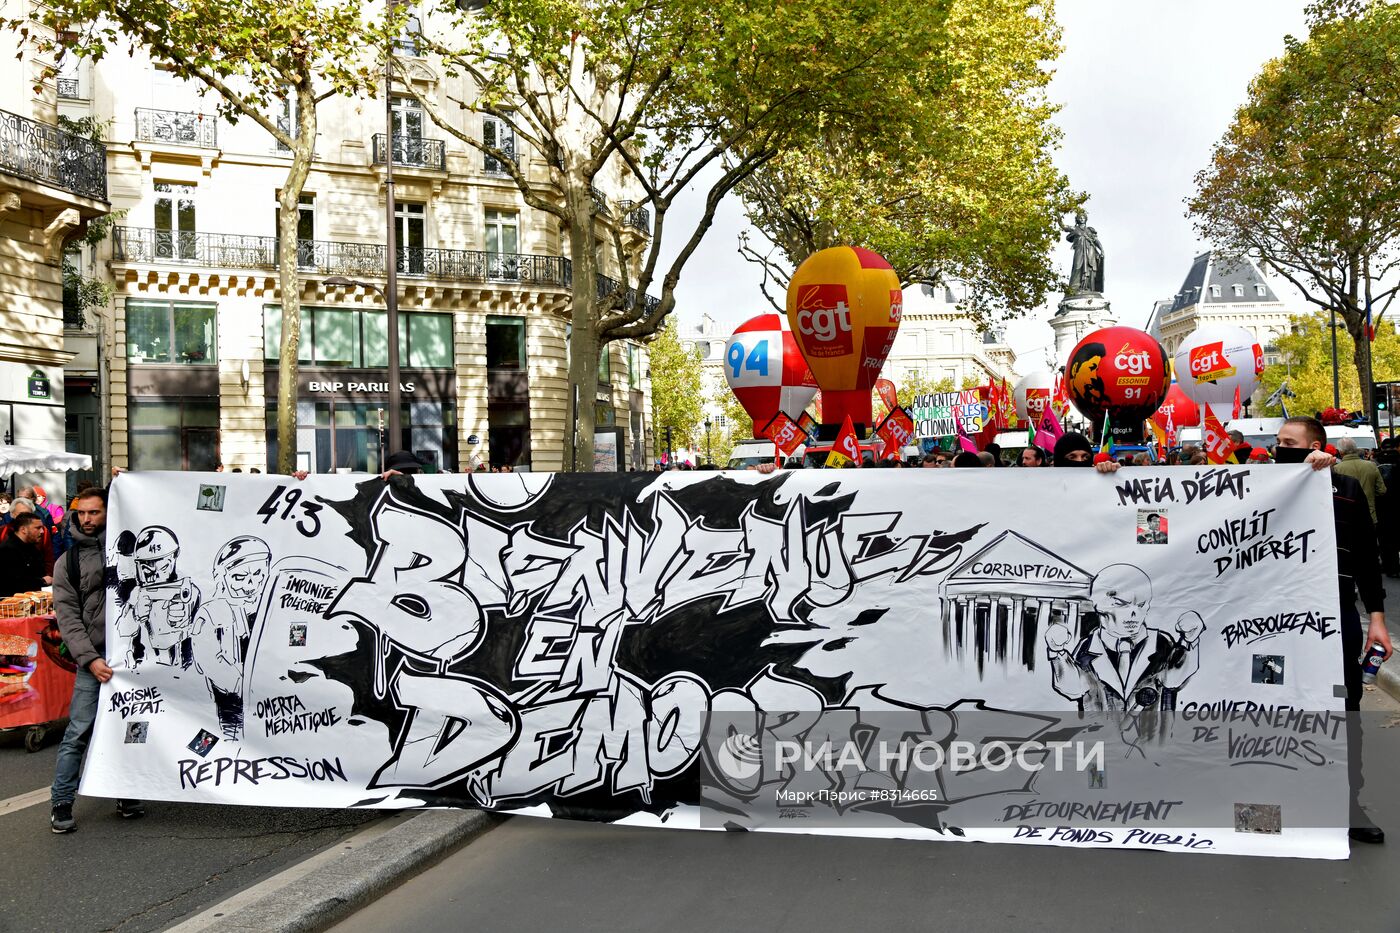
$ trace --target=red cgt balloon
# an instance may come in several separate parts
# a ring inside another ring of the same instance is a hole
[[[1199,405],[1191,399],[1177,383],[1173,382],[1164,401],[1152,417],[1153,422],[1161,429],[1166,430],[1169,423],[1178,429],[1200,425]]]
[[[1072,402],[1081,413],[1097,422],[1106,414],[1116,428],[1140,423],[1158,409],[1168,392],[1170,374],[1164,349],[1158,341],[1146,332],[1134,328],[1117,326],[1098,330],[1086,335],[1072,351],[1065,370],[1065,382]]]

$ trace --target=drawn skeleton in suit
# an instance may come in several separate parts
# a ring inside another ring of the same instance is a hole
[[[1177,620],[1175,637],[1146,623],[1152,597],[1151,580],[1140,568],[1119,563],[1103,569],[1091,583],[1090,598],[1098,618],[1098,626],[1071,649],[1071,633],[1066,626],[1056,623],[1045,632],[1055,691],[1077,702],[1081,711],[1110,711],[1134,714],[1175,710],[1177,692],[1199,668],[1199,640],[1205,626],[1198,613],[1186,612]],[[1139,724],[1139,734],[1154,734],[1158,725],[1155,721]]]
[[[269,574],[271,555],[268,547],[260,538],[240,536],[227,541],[216,554],[213,566],[214,596],[202,606],[195,618],[193,629],[196,668],[205,676],[225,736],[231,739],[241,738],[243,723],[243,696],[242,687],[245,662],[258,609]]]

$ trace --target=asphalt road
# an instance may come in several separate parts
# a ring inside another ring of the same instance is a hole
[[[1363,703],[1378,725],[1389,718],[1397,725],[1367,730],[1364,802],[1378,824],[1395,832],[1386,846],[1353,845],[1351,859],[1338,861],[827,837],[636,828],[516,816],[333,928],[333,933],[511,931],[674,931],[741,929],[799,933],[876,928],[998,933],[1018,929],[1070,933],[1092,930],[1132,930],[1136,933],[1243,930],[1391,933],[1400,929],[1400,795],[1393,790],[1400,770],[1400,704],[1372,687]]]
[[[50,831],[48,801],[0,816],[0,837],[6,841],[0,888],[0,932],[41,931],[138,933],[163,929],[341,840],[378,815],[371,811],[284,809],[152,803],[141,820],[123,821],[116,816],[112,801],[79,796],[75,809],[78,832],[57,836]],[[57,737],[36,754],[24,751],[17,733],[0,740],[0,801],[47,787],[52,780]]]

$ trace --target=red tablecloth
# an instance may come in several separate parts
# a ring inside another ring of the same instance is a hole
[[[6,729],[42,724],[65,718],[68,714],[76,668],[68,657],[59,653],[61,643],[52,624],[54,617],[49,615],[0,619],[0,635],[19,636],[26,640],[26,656],[34,660],[34,671],[26,677],[21,674],[0,675],[0,728]],[[15,665],[11,665],[3,669],[9,672]],[[49,636],[45,637],[45,629],[49,629]],[[16,641],[8,647],[19,646]]]

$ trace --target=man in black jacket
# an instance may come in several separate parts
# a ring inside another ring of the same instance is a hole
[[[8,597],[20,593],[37,591],[50,582],[44,575],[44,558],[38,547],[44,538],[42,520],[34,513],[25,513],[17,516],[11,522],[4,540],[0,542],[0,597]]]
[[[51,795],[51,830],[56,833],[69,833],[76,828],[72,810],[83,759],[96,716],[100,684],[109,681],[114,673],[105,659],[106,556],[105,552],[106,490],[93,488],[78,497],[69,516],[74,545],[55,565],[54,602],[58,626],[77,668],[67,727],[59,749]],[[117,813],[124,818],[138,818],[145,813],[139,801],[118,800]]]
[[[1384,832],[1373,824],[1361,809],[1356,797],[1363,783],[1361,773],[1361,730],[1357,715],[1362,694],[1361,657],[1374,643],[1382,646],[1388,659],[1393,651],[1384,616],[1384,596],[1374,528],[1365,494],[1357,480],[1333,471],[1332,476],[1341,610],[1340,624],[1348,718],[1348,761],[1351,783],[1351,839],[1376,844],[1384,841]],[[1314,461],[1326,443],[1326,430],[1318,420],[1306,417],[1288,418],[1278,431],[1275,458],[1278,463]],[[1358,595],[1370,618],[1364,630],[1356,604]]]

